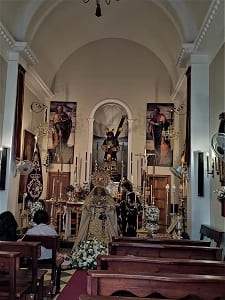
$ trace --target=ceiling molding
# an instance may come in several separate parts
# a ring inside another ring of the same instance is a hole
[[[8,60],[8,56],[9,52],[18,52],[29,64],[34,65],[38,64],[38,61],[34,54],[30,48],[27,42],[17,42],[8,31],[0,21],[0,46],[1,44],[0,51],[1,55],[5,58],[6,62]]]
[[[205,38],[206,38],[209,28],[211,25],[218,10],[219,6],[220,6],[222,1],[220,0],[214,0],[211,5],[205,18],[198,34],[195,40],[194,45],[194,51],[198,51],[199,48]]]
[[[216,15],[222,2],[222,0],[214,0],[211,5],[205,18],[197,36],[194,42],[194,43],[183,44],[179,53],[177,61],[177,65],[182,68],[186,67],[190,59],[191,54],[198,53],[200,49],[199,49],[205,39],[209,38],[208,32],[210,27],[213,23]]]
[[[53,97],[54,96],[53,92],[52,92],[41,78],[34,69],[30,66],[28,66],[25,78],[25,84],[28,89],[41,101],[49,99]]]

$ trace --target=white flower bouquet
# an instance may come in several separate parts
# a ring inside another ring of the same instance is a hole
[[[102,242],[98,240],[95,238],[86,241],[82,241],[74,252],[72,252],[72,262],[71,264],[72,268],[79,269],[96,269],[97,265],[97,256],[100,255],[107,255],[108,253],[108,249],[106,245]]]
[[[30,223],[32,223],[33,222],[33,218],[36,211],[40,210],[44,210],[44,204],[40,201],[36,201],[30,205],[29,208],[30,211],[29,216]]]

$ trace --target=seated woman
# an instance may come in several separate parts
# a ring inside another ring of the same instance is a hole
[[[36,225],[32,228],[27,231],[26,235],[47,235],[45,236],[52,235],[57,235],[57,233],[49,224],[50,220],[49,216],[47,212],[43,210],[37,210],[34,215],[33,220]],[[52,257],[52,250],[50,249],[46,249],[45,247],[41,246],[41,257],[39,258],[40,260],[47,259],[51,259]]]
[[[118,236],[117,224],[117,220],[116,209],[114,200],[107,190],[102,186],[95,186],[91,192],[90,192],[85,201],[82,210],[82,214],[78,236],[76,243],[74,245],[73,249],[82,241],[94,238],[94,237],[100,241],[104,242],[106,244],[112,240],[112,236]]]
[[[0,240],[3,241],[16,241],[18,237],[17,238],[17,233],[16,233],[18,225],[13,215],[10,211],[6,211],[0,214]]]

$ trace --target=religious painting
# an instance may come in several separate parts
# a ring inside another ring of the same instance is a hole
[[[32,133],[26,130],[24,130],[24,141],[23,156],[23,160],[27,160],[32,161],[33,154],[34,150],[35,142],[35,135]]]
[[[51,101],[50,106],[50,113],[49,126],[53,129],[52,133],[49,137],[48,144],[48,150],[50,157],[51,163],[68,164],[72,164],[74,155],[75,133],[76,109],[77,103],[73,102]]]
[[[20,153],[21,145],[21,138],[22,128],[23,112],[24,92],[24,88],[25,72],[24,68],[20,65],[18,67],[17,86],[16,104],[15,113],[14,133],[13,138],[13,151],[14,159],[16,160],[20,160],[20,156],[21,152]]]
[[[174,121],[174,104],[168,103],[147,103],[146,122],[146,154],[149,154],[147,161],[149,166],[163,166],[167,167],[172,166],[173,162],[173,151],[170,138],[169,131],[173,125]]]

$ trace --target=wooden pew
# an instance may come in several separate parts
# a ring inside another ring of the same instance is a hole
[[[209,275],[218,275],[225,276],[225,262],[221,261],[215,261],[199,260],[187,259],[165,258],[155,258],[132,256],[103,255],[99,255],[97,262],[97,270],[107,270],[119,272],[140,272],[163,273],[202,274]]]
[[[206,247],[210,246],[211,241],[202,240],[198,240],[180,239],[168,239],[162,238],[164,239],[158,238],[140,238],[136,237],[120,236],[116,236],[118,237],[113,237],[112,240],[114,242],[122,242],[145,243],[164,244],[175,244],[180,245],[199,246],[206,246]]]
[[[148,297],[157,293],[163,297],[179,299],[192,295],[198,297],[203,300],[211,300],[218,299],[224,299],[225,295],[225,276],[182,274],[166,274],[162,273],[158,274],[146,273],[131,273],[125,272],[121,273],[105,270],[93,270],[95,271],[88,270],[87,287],[87,293],[90,295],[98,295],[102,296],[119,295],[121,291],[126,291],[137,297]]]
[[[224,232],[219,231],[211,227],[202,224],[200,230],[200,240],[203,240],[205,236],[206,237],[210,239],[215,241],[216,245],[216,247],[220,247],[222,240]]]
[[[0,241],[0,251],[6,251],[13,252],[18,251],[20,252],[22,257],[26,258],[31,259],[31,273],[30,270],[24,270],[23,273],[19,274],[18,280],[20,281],[24,281],[24,280],[32,282],[32,288],[31,292],[36,293],[37,282],[39,282],[40,288],[43,284],[43,278],[46,271],[42,271],[38,269],[37,261],[41,254],[41,250],[40,243],[38,242],[31,242],[33,243],[20,241],[16,242],[12,242]]]
[[[42,261],[38,262],[38,266],[41,268],[46,268],[51,269],[51,280],[50,284],[47,288],[47,290],[43,292],[48,295],[52,295],[59,292],[60,290],[61,265],[61,264],[57,264],[57,250],[59,245],[58,236],[54,236],[34,235],[25,235],[23,239],[23,241],[35,242],[39,242],[43,246],[48,249],[52,249],[52,259],[44,260],[40,260]],[[62,259],[61,263],[64,261]]]
[[[146,298],[134,297],[130,297],[114,296],[95,296],[85,295],[81,295],[79,298],[79,300],[146,300]],[[162,298],[152,298],[149,300],[162,300]],[[171,298],[169,299],[171,300]]]
[[[21,284],[19,285],[16,279],[17,279],[17,272],[19,271],[19,267],[20,263],[19,260],[20,256],[20,252],[12,252],[0,251],[0,298],[1,300],[6,299],[10,300],[21,299],[25,299],[25,295],[26,291],[30,288],[30,284]]]
[[[186,258],[192,259],[219,260],[223,259],[222,258],[222,248],[210,247],[195,246],[179,245],[157,244],[146,243],[142,243],[110,242],[109,245],[109,254],[114,255],[118,255],[122,256],[129,255],[151,257]]]

